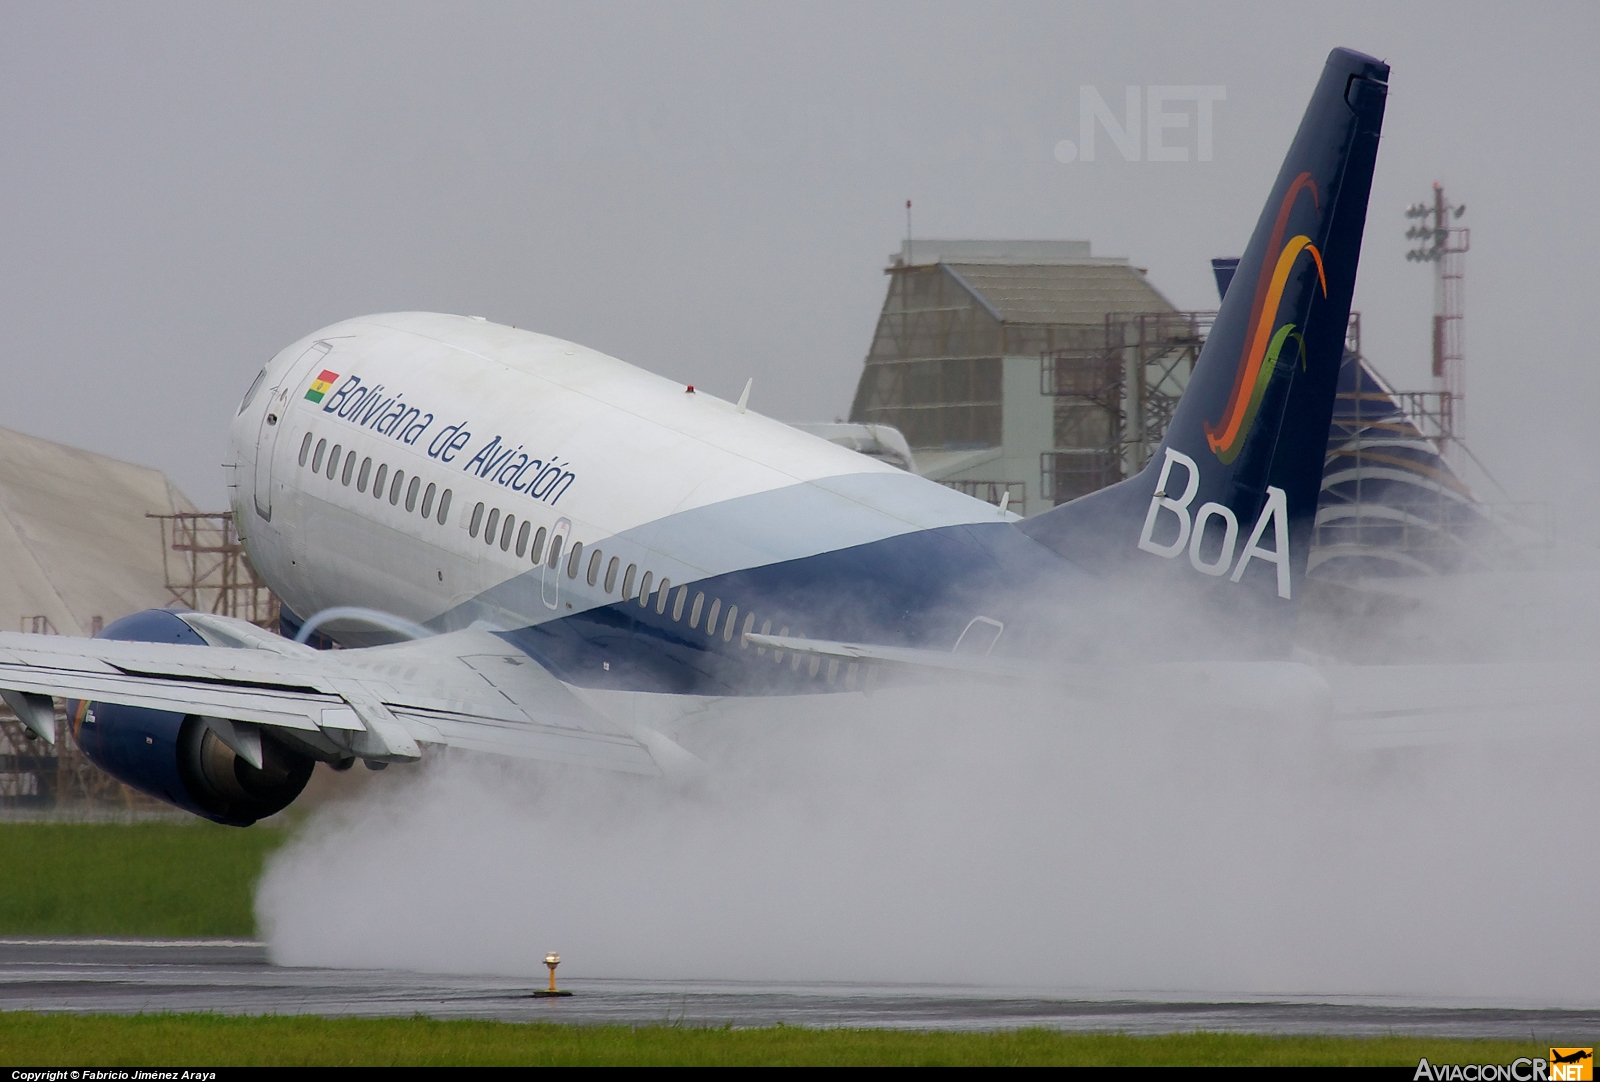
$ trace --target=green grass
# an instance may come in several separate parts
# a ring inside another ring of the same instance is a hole
[[[253,892],[267,854],[285,840],[286,830],[259,827],[244,829],[222,827],[197,820],[193,823],[151,823],[127,825],[56,823],[0,823],[0,935],[119,935],[169,937],[254,935]]]
[[[1388,1065],[1414,1068],[1422,1055],[1434,1063],[1509,1062],[1518,1056],[1545,1055],[1548,1049],[1523,1042],[1388,1038],[1280,1037],[1199,1033],[1151,1037],[1110,1034],[1067,1034],[1039,1029],[991,1033],[913,1033],[877,1030],[815,1030],[787,1027],[735,1030],[658,1026],[641,1028],[414,1019],[342,1019],[189,1015],[77,1016],[0,1013],[0,1059],[12,1065],[55,1066],[546,1065],[1251,1065],[1255,1066]]]

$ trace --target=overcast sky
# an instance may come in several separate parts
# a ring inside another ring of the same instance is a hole
[[[1467,276],[1468,434],[1479,454],[1521,497],[1559,502],[1569,537],[1600,528],[1600,456],[1589,436],[1597,400],[1593,179],[1600,174],[1600,4],[1076,4],[1058,3],[696,4],[0,4],[0,276],[1,424],[160,468],[203,507],[222,507],[227,422],[257,367],[289,342],[341,317],[420,308],[472,314],[565,337],[730,398],[754,375],[753,408],[792,421],[845,415],[883,296],[885,259],[902,241],[907,197],[922,237],[1088,238],[1097,254],[1128,255],[1181,308],[1215,307],[1208,258],[1241,251],[1329,48],[1347,44],[1394,65],[1357,297],[1369,357],[1400,386],[1423,386],[1428,368],[1431,270],[1404,261],[1403,208],[1441,180],[1473,229]],[[1095,86],[1120,113],[1125,85],[1220,85],[1211,162],[1125,161],[1102,136],[1096,161],[1059,162],[1056,143],[1077,138],[1079,86]]]

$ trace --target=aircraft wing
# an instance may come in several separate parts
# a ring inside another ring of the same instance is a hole
[[[1150,709],[1219,709],[1312,720],[1332,743],[1353,750],[1412,747],[1538,735],[1600,732],[1591,672],[1575,665],[1550,663],[1366,665],[1310,665],[1294,662],[1183,662],[1125,665],[1068,665],[921,649],[749,634],[751,644],[825,660],[879,667],[926,679],[956,676],[1010,684],[1046,685],[1082,702],[1110,700]],[[871,688],[875,678],[863,676],[860,682]]]
[[[658,733],[626,734],[583,703],[532,659],[490,632],[472,629],[395,645],[343,651],[315,651],[263,633],[241,622],[204,614],[181,614],[203,637],[243,648],[0,633],[0,688],[21,719],[43,738],[54,740],[50,696],[193,714],[285,730],[314,745],[378,761],[415,761],[426,743],[643,774],[663,773],[647,744],[670,755]]]

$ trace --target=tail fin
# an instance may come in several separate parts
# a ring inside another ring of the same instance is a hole
[[[1073,560],[1094,569],[1156,570],[1166,566],[1198,583],[1211,578],[1268,598],[1292,599],[1305,573],[1387,89],[1388,65],[1350,50],[1334,49],[1327,64],[1160,448],[1140,475],[1018,524],[1028,535]]]

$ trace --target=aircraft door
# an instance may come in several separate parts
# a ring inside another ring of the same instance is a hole
[[[312,366],[324,360],[331,351],[333,344],[320,340],[306,350],[296,362],[285,369],[278,383],[268,395],[261,419],[256,447],[253,494],[257,515],[270,522],[272,516],[272,489],[273,463],[279,434],[286,427],[290,396],[304,381],[304,377]]]
[[[546,556],[541,566],[541,595],[544,605],[553,611],[559,607],[559,593],[563,562],[566,556],[566,547],[571,531],[571,521],[563,516],[555,523]]]

